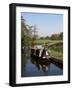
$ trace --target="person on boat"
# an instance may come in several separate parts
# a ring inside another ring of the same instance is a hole
[[[41,54],[41,58],[45,58],[48,59],[48,55],[49,55],[47,51],[48,50],[48,46],[46,42],[45,44]]]

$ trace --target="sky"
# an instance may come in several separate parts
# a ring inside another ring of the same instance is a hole
[[[26,20],[26,24],[30,25],[31,26],[36,25],[38,34],[39,37],[52,36],[50,35],[58,33],[63,32],[63,14],[52,14],[48,13],[50,14],[46,13],[29,13],[23,12],[22,11],[21,16],[24,16],[22,17]]]

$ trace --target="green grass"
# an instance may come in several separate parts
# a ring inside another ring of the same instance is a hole
[[[52,50],[49,49],[48,51],[50,56],[60,60],[63,60],[63,53],[61,52],[59,52]]]
[[[38,45],[44,45],[44,43],[47,43],[49,45],[56,43],[62,42],[62,40],[55,40],[43,39],[37,39],[36,41],[35,39],[35,44]]]
[[[35,41],[35,44],[38,45],[44,45],[44,43],[48,43],[46,44],[50,47],[48,47],[48,51],[50,56],[60,60],[63,60],[63,41],[61,40],[53,40],[43,39],[39,39]]]
[[[63,53],[63,46],[61,45],[59,46],[57,46],[49,47],[49,50],[57,52]]]

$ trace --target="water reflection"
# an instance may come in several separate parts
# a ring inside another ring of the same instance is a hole
[[[31,62],[39,69],[37,70],[41,70],[41,69],[45,72],[46,70],[47,72],[50,64],[50,61],[46,62],[43,62],[38,59],[36,59],[32,57],[31,58]]]
[[[62,66],[60,65],[59,65],[56,63],[50,60],[49,61],[39,60],[38,58],[30,57],[30,55],[28,55],[22,54],[22,60],[21,71],[21,75],[22,77],[26,77],[39,76],[48,76],[59,75],[63,75],[63,68],[59,66]]]

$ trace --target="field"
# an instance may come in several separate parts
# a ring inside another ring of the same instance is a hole
[[[44,45],[46,43],[48,46],[48,52],[50,56],[60,60],[63,60],[63,41],[61,40],[55,40],[43,39],[37,39],[36,41],[35,39],[35,44],[38,45]]]

